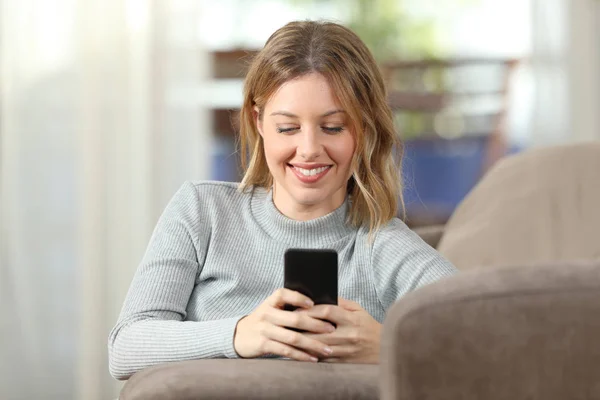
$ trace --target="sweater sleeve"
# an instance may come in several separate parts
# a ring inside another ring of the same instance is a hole
[[[225,357],[233,358],[238,357],[232,344],[235,328],[242,316],[220,320],[199,322],[185,321],[187,306],[201,266],[198,260],[198,237],[209,238],[210,223],[200,227],[202,218],[196,186],[188,182],[172,198],[159,220],[142,261],[135,274],[116,325],[109,334],[109,369],[112,376],[118,379],[126,379],[135,372],[155,364],[193,359]],[[200,255],[205,250],[201,248]]]
[[[411,230],[400,219],[394,219],[377,233],[371,251],[371,262],[377,294],[383,306],[386,310],[396,301],[407,293],[417,288],[457,272],[456,268],[446,260],[434,249],[427,244],[415,233]]]

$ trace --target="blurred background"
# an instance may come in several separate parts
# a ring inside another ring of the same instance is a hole
[[[600,139],[600,0],[185,0],[0,0],[0,399],[115,399],[121,385],[109,376],[107,368],[107,335],[117,318],[124,296],[160,213],[184,180],[214,179],[238,181],[235,117],[242,98],[242,81],[248,60],[275,29],[294,19],[328,19],[350,25],[371,47],[384,73],[398,129],[405,142],[404,176],[409,225],[444,223],[456,205],[498,157],[534,146]]]

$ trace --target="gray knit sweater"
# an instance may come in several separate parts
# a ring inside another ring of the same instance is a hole
[[[455,268],[424,242],[399,219],[394,219],[377,232],[372,243],[368,239],[368,229],[346,225],[348,201],[335,211],[321,218],[302,222],[289,219],[280,213],[273,204],[272,192],[257,188],[253,192],[241,193],[234,183],[211,182],[186,183],[173,197],[158,222],[144,257],[134,277],[119,318],[109,337],[109,369],[114,378],[123,379],[148,366],[166,362],[205,358],[238,357],[233,346],[234,330],[239,319],[251,312],[283,284],[283,259],[286,248],[332,248],[339,253],[339,296],[356,301],[378,321],[383,322],[386,311],[394,302],[411,290],[455,272]]]

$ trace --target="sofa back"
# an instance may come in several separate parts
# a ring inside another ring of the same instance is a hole
[[[507,158],[496,164],[457,208],[445,228],[445,232],[437,249],[460,269],[514,265],[526,265],[557,261],[600,259],[600,142],[534,149]]]

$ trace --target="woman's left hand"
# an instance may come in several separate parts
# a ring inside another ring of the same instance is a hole
[[[327,345],[331,350],[330,356],[324,358],[321,354],[317,357],[324,362],[377,364],[379,361],[381,326],[372,316],[357,303],[346,299],[338,298],[338,306],[330,305],[317,305],[309,309],[305,309],[297,312],[305,313],[312,317],[329,321],[336,325],[336,329],[333,333],[315,334],[305,334]]]

